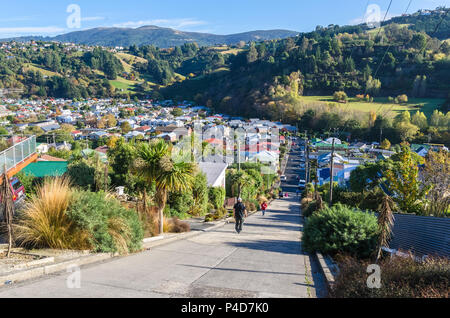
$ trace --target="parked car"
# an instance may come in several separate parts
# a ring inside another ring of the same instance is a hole
[[[10,179],[10,184],[13,195],[13,200],[16,204],[16,202],[20,202],[25,196],[25,189],[23,185],[22,185],[20,181],[17,177],[14,177]]]
[[[306,181],[304,180],[300,180],[298,186],[300,190],[304,190],[306,187]]]
[[[16,206],[22,202],[22,201],[25,197],[25,189],[18,178],[14,177],[10,179],[10,186],[13,196],[13,201]],[[0,196],[0,221],[4,220],[3,219],[3,208],[2,199]]]
[[[282,175],[280,178],[281,181],[286,181],[287,179],[285,175]]]

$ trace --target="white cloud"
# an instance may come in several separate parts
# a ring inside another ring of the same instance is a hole
[[[367,17],[366,16],[362,16],[354,19],[350,21],[349,22],[350,25],[356,25],[364,23],[367,21]],[[386,22],[394,17],[401,15],[399,14],[394,14],[388,13],[385,20]],[[381,19],[380,17],[380,22],[382,21],[386,14],[386,11],[381,11],[380,13]]]
[[[1,17],[0,22],[19,22],[28,21],[32,19],[32,18],[27,16],[24,16],[20,17],[16,17],[2,18]]]
[[[136,28],[141,27],[147,25],[155,25],[163,27],[167,27],[177,29],[202,25],[208,24],[204,21],[188,18],[183,19],[156,19],[152,20],[130,21],[126,22],[112,25],[115,27],[119,27]]]
[[[4,27],[0,28],[0,35],[2,35],[2,37],[11,37],[21,35],[31,35],[40,34],[45,35],[61,33],[65,31],[66,31],[66,29],[59,27],[51,26],[47,26],[45,27]]]

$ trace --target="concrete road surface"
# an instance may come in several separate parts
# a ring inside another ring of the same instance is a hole
[[[106,262],[82,267],[79,276],[80,288],[67,288],[76,287],[77,277],[70,273],[62,273],[48,276],[38,279],[0,288],[0,298],[13,297],[182,297],[205,297],[222,298],[293,297],[298,298],[317,297],[325,294],[323,279],[317,270],[314,261],[302,251],[301,241],[302,225],[298,200],[292,192],[290,198],[274,201],[263,218],[260,211],[246,220],[241,235],[234,232],[234,224],[229,224],[221,228],[188,239],[157,247],[148,251],[126,257],[113,259]],[[286,191],[295,190],[291,183],[296,181],[294,167],[296,155],[295,148],[289,160],[286,174],[288,178],[287,184],[283,185]]]

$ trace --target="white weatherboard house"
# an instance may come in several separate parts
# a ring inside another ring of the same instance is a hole
[[[225,188],[225,182],[226,170],[229,164],[225,163],[203,162],[199,162],[198,165],[202,172],[206,175],[208,183],[208,186],[215,187],[220,187]]]

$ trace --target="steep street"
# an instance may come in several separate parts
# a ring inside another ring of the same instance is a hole
[[[70,273],[61,273],[7,287],[0,288],[0,297],[183,297],[293,297],[298,298],[321,297],[324,292],[324,284],[311,257],[303,252],[301,244],[302,224],[299,201],[295,193],[297,183],[299,151],[297,144],[291,151],[286,170],[287,181],[282,184],[284,191],[290,192],[289,198],[280,199],[272,202],[265,216],[258,212],[247,219],[241,234],[236,233],[231,223],[223,227],[191,238],[160,246],[135,255],[115,259],[102,263],[81,267],[81,288],[68,288],[66,281]]]

